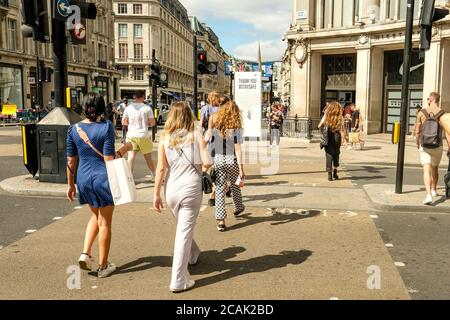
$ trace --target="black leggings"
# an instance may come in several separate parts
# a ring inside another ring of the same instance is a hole
[[[329,141],[328,146],[325,147],[326,159],[326,168],[327,172],[332,172],[333,167],[337,169],[340,165],[340,157],[341,139],[341,135],[338,131],[334,133],[329,133]]]

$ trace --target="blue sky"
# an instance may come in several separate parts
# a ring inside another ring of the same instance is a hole
[[[225,1],[219,0],[180,0],[183,5],[187,8],[189,15],[197,16],[201,21],[207,23],[219,37],[222,46],[228,54],[232,54],[240,58],[256,60],[257,56],[258,44],[261,40],[263,60],[280,60],[286,46],[281,40],[282,36],[286,33],[290,25],[291,13],[291,0],[229,0]]]

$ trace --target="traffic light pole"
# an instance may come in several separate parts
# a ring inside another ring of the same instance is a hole
[[[37,121],[38,123],[41,119],[41,111],[43,108],[43,99],[42,80],[41,67],[41,63],[39,55],[39,42],[35,41],[36,62],[36,80],[35,78],[36,86],[36,96],[37,104],[39,107],[37,110]]]
[[[230,74],[230,99],[233,100],[233,83],[234,77],[234,73],[233,70]]]
[[[413,25],[414,7],[414,0],[407,0],[407,14],[406,27],[405,44],[403,64],[404,68],[402,82],[402,101],[401,110],[400,133],[400,137],[398,149],[397,169],[396,176],[396,185],[395,192],[402,195],[403,191],[404,165],[405,155],[405,147],[407,130],[407,126],[409,95],[409,83],[411,62],[412,42]]]
[[[65,31],[66,24],[53,18],[52,27],[52,35],[53,51],[54,73],[55,95],[55,107],[64,107],[66,104],[65,89],[68,85],[67,65],[66,52],[66,48],[67,40]]]
[[[197,61],[197,55],[198,51],[197,44],[197,36],[198,35],[194,34],[194,39],[193,44],[194,48],[193,52],[194,60],[193,58],[194,78],[194,92],[193,103],[194,105],[193,110],[195,117],[197,117],[198,111],[198,80]]]
[[[153,113],[156,114],[157,106],[157,84],[155,79],[150,78],[152,90],[152,99]],[[154,141],[156,140],[157,126],[157,122],[152,129],[152,140]],[[155,65],[156,63],[156,51],[154,48],[152,51],[152,64]],[[157,119],[155,119],[156,123],[157,121]]]

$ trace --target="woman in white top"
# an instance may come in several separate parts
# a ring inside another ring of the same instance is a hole
[[[203,193],[202,188],[202,167],[205,172],[210,161],[207,151],[206,144],[203,140],[201,132],[195,132],[195,118],[189,106],[185,102],[174,103],[165,126],[165,135],[160,143],[158,153],[158,162],[154,193],[154,209],[160,213],[163,208],[163,202],[160,194],[163,183],[165,182],[165,196],[167,204],[177,221],[172,274],[170,288],[171,292],[181,292],[191,289],[196,283],[189,278],[188,264],[196,264],[201,251],[193,239],[194,229],[201,206]]]

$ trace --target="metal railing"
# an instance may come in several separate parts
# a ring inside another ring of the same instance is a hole
[[[320,122],[320,118],[302,117],[294,116],[296,117],[288,117],[284,119],[282,128],[280,129],[282,137],[295,138],[301,138],[311,140],[316,138],[320,138],[320,130],[317,128]],[[270,129],[270,124],[268,118],[264,118],[263,121],[262,128],[267,130],[269,133]]]

